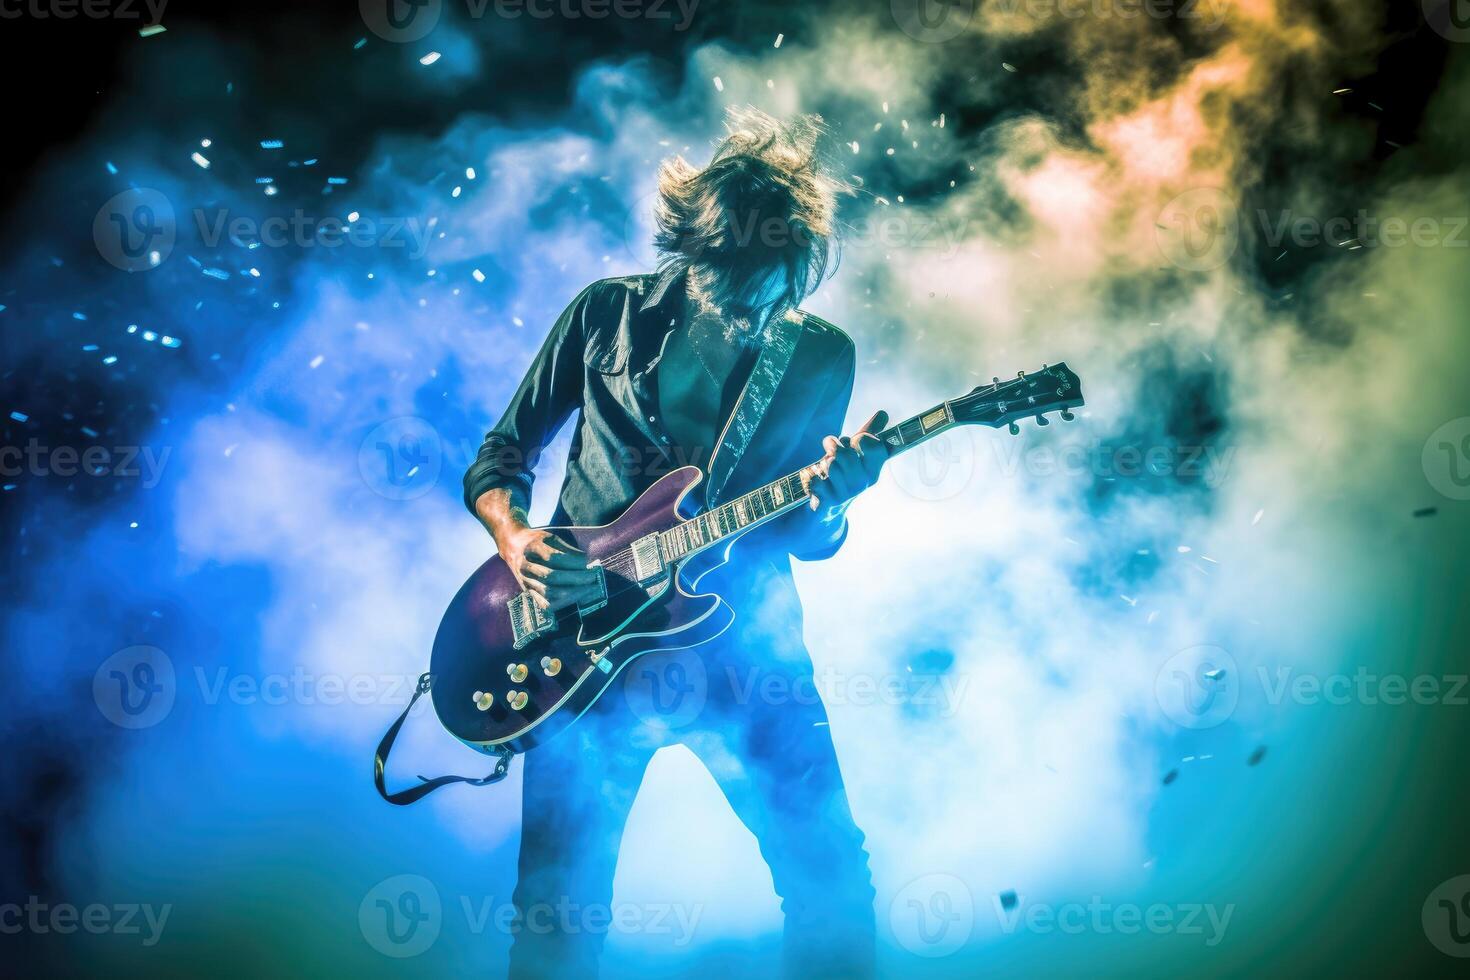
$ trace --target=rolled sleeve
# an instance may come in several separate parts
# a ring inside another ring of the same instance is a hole
[[[534,480],[533,468],[543,449],[581,403],[583,384],[582,370],[585,341],[585,314],[591,287],[587,287],[558,318],[499,421],[490,429],[463,480],[465,505],[473,514],[477,499],[491,489],[509,489],[522,506],[529,506]]]

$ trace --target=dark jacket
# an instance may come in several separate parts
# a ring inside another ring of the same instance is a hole
[[[686,322],[684,281],[647,275],[600,280],[583,290],[561,314],[499,422],[489,432],[464,479],[465,503],[472,510],[478,497],[491,488],[508,488],[529,503],[537,458],[573,412],[579,411],[553,524],[596,525],[610,522],[662,474],[691,461],[707,472],[731,464],[719,454],[685,454],[673,446],[660,421],[655,373],[668,335]],[[763,420],[733,471],[724,474],[720,500],[698,502],[706,505],[722,502],[793,471],[821,457],[821,437],[841,433],[853,385],[856,352],[849,336],[812,314],[800,313],[800,333],[794,353]],[[741,555],[764,558],[789,573],[788,554],[807,560],[823,559],[836,551],[843,539],[830,543],[806,515],[797,512],[755,531],[739,546]]]

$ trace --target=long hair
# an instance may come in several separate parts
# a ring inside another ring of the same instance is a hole
[[[824,123],[818,115],[804,115],[785,122],[747,106],[727,110],[727,135],[718,145],[708,166],[699,170],[679,156],[664,161],[659,170],[655,244],[660,254],[659,269],[665,275],[689,272],[691,286],[717,307],[764,284],[780,269],[786,273],[790,286],[787,301],[792,307],[815,289],[836,265],[835,196],[842,186],[827,176],[817,154]]]

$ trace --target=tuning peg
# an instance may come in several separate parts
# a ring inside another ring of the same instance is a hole
[[[1025,380],[1026,376],[1025,372],[1023,370],[1018,372],[1017,379]]]
[[[1067,409],[1063,409],[1060,414],[1060,418],[1064,421],[1073,421],[1076,416]]]
[[[1046,426],[1050,424],[1049,420],[1044,415],[1038,414],[1035,419],[1035,420],[1039,426]]]
[[[997,385],[1001,382],[998,376],[993,376],[992,383]]]
[[[1010,422],[1008,425],[1009,434],[1018,436],[1020,431],[1018,425],[1014,422]]]

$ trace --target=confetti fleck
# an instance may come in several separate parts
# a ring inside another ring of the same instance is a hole
[[[191,154],[191,159],[202,169],[209,169],[211,165],[210,161],[197,151],[196,151]]]
[[[318,353],[309,363],[309,367],[314,370],[318,368],[324,361],[324,355]]]
[[[430,51],[419,59],[420,65],[429,66],[435,64],[441,57],[441,53],[437,51]]]
[[[718,76],[713,77],[713,84],[717,92],[724,92],[724,87],[722,79]]]
[[[1259,764],[1265,756],[1267,751],[1267,747],[1263,745],[1256,748],[1248,758],[1247,763],[1250,766],[1255,766]]]
[[[139,29],[138,33],[141,38],[148,38],[166,32],[166,27],[160,24],[152,24]]]
[[[1416,509],[1413,513],[1412,517],[1419,518],[1430,517],[1436,515],[1438,511],[1437,507],[1432,506]]]
[[[782,43],[784,39],[784,33],[778,33],[773,46],[778,49],[780,48]]]
[[[10,414],[10,418],[15,421],[22,423],[28,422],[29,418],[28,414],[18,411],[12,411]]]
[[[1017,71],[1016,67],[1011,64],[1007,62],[1002,62],[1002,68],[1008,72],[1014,73]]]

